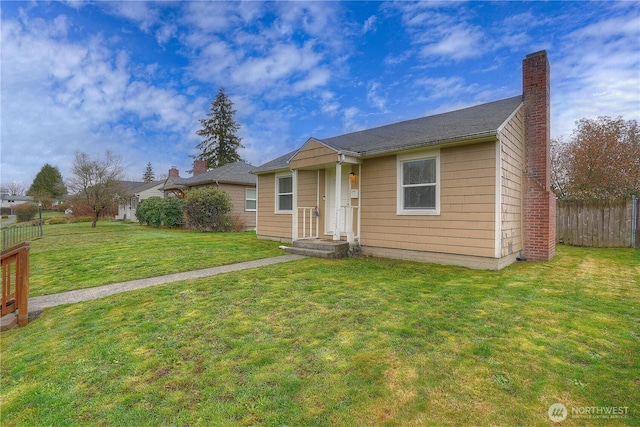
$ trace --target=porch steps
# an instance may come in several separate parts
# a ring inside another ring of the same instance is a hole
[[[318,239],[309,239],[307,240],[298,240],[294,242],[292,246],[281,246],[281,248],[287,252],[300,255],[330,259],[346,258],[349,248],[349,243],[342,241],[334,241]]]

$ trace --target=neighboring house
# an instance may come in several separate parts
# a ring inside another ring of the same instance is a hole
[[[459,110],[325,139],[311,138],[298,149],[254,169],[258,177],[258,200],[257,237],[289,242],[310,238],[344,240],[359,247],[364,255],[425,261],[497,270],[519,259],[550,260],[555,253],[555,196],[550,189],[549,65],[546,52],[542,51],[527,56],[523,62],[523,95]]]
[[[245,229],[255,229],[256,223],[256,176],[250,173],[256,166],[243,162],[230,163],[214,169],[206,170],[206,161],[194,160],[194,176],[187,178],[181,178],[177,169],[173,168],[169,170],[169,176],[164,184],[164,190],[173,192],[179,197],[183,197],[185,192],[193,188],[212,186],[229,194],[233,207],[231,214],[236,220],[243,224]]]
[[[6,190],[3,187],[0,191],[1,208],[6,208],[2,210],[13,210],[17,205],[33,201],[33,197],[31,196],[12,195]]]
[[[141,201],[155,196],[164,198],[165,196],[163,189],[164,181],[143,182],[125,181],[120,181],[121,186],[127,191],[127,195],[123,199],[118,208],[118,213],[115,218],[117,220],[134,221],[138,221],[136,215],[136,210],[138,205]]]

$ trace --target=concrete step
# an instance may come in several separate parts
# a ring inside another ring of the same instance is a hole
[[[16,328],[18,327],[17,322],[17,313],[14,312],[1,317],[0,320],[0,332],[5,331]]]
[[[341,251],[337,252],[332,249],[330,250],[315,249],[302,247],[279,246],[284,250],[289,253],[306,256],[313,257],[329,259],[333,259],[344,258],[346,255],[346,251],[344,252]]]
[[[337,253],[346,253],[349,249],[349,243],[344,241],[336,241],[317,239],[305,239],[293,242],[293,247],[300,248],[310,249],[324,251],[331,251]]]

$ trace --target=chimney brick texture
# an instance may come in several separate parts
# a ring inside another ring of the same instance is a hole
[[[524,258],[534,261],[550,261],[555,254],[556,226],[556,198],[550,186],[550,171],[551,167],[550,154],[550,71],[546,51],[542,51],[527,55],[523,62],[523,96],[525,112],[525,169],[523,210],[524,230]]]
[[[174,166],[172,166],[169,170],[169,177],[179,177],[179,170]]]
[[[206,160],[203,160],[197,159],[195,160],[194,161],[193,170],[193,174],[194,176],[207,172],[207,164]]]

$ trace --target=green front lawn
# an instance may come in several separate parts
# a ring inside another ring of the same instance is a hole
[[[561,247],[552,263],[523,263],[495,272],[378,259],[304,260],[131,292],[100,300],[49,309],[29,326],[2,334],[0,425],[191,425],[214,426],[268,425],[278,426],[537,425],[640,425],[640,260],[639,251]],[[552,424],[546,411],[556,402],[579,411],[587,407],[627,407],[626,418],[613,419],[568,417],[562,424]]]
[[[234,233],[206,233],[177,229],[159,229],[126,222],[100,221],[95,229],[88,223],[44,225],[44,239],[32,241],[31,260],[30,296],[37,296],[174,273],[212,267],[285,254],[276,242],[257,240],[254,232]]]

